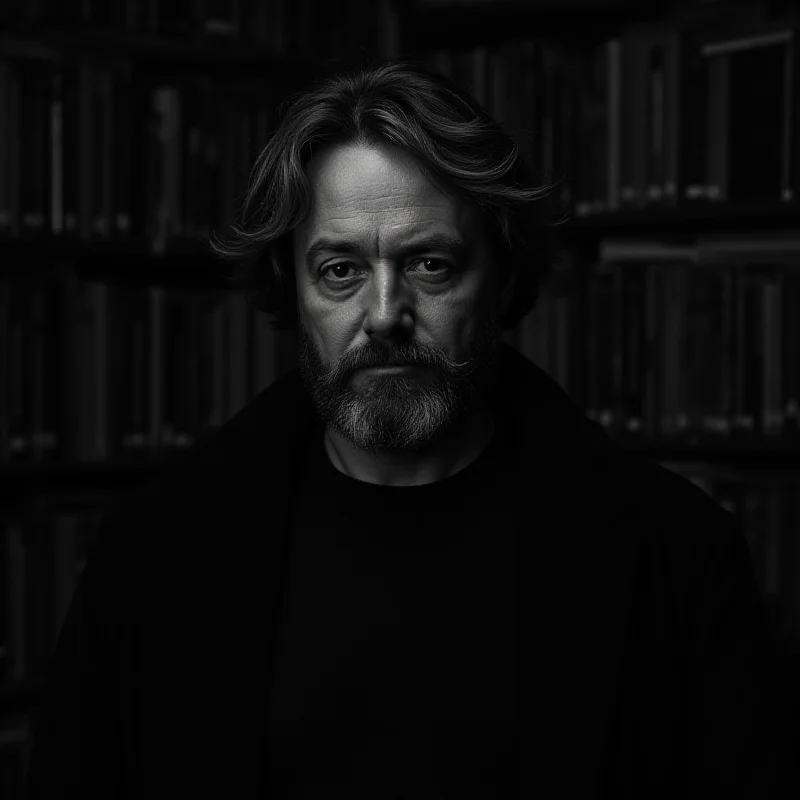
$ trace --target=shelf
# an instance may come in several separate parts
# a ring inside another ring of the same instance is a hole
[[[100,28],[80,27],[37,27],[4,31],[0,36],[0,54],[46,61],[55,61],[76,56],[83,60],[87,56],[119,63],[131,62],[137,66],[146,65],[162,72],[180,72],[193,69],[206,73],[227,73],[231,76],[249,74],[260,79],[268,78],[274,86],[293,89],[307,82],[312,74],[310,61],[296,57],[276,58],[258,47],[233,38],[216,43],[205,40],[194,42],[166,36],[158,37]]]
[[[591,240],[608,236],[634,235],[696,235],[704,233],[741,233],[743,229],[756,230],[796,230],[800,224],[800,202],[777,202],[742,205],[710,203],[671,208],[667,207],[605,213],[581,217],[574,217],[562,227],[562,236],[566,239]]]
[[[68,238],[39,236],[35,238],[0,238],[0,276],[10,274],[29,274],[33,266],[43,269],[61,263],[72,265],[84,278],[109,277],[113,268],[115,282],[131,281],[140,284],[159,282],[178,282],[182,286],[191,284],[201,288],[222,289],[226,287],[225,276],[229,274],[228,265],[217,258],[205,243],[200,241],[176,242],[163,254],[153,253],[148,244],[141,241],[108,240],[84,241]]]

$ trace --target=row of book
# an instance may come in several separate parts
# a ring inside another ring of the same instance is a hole
[[[35,279],[0,281],[0,462],[139,460],[190,447],[217,428],[295,364],[293,332],[275,332],[239,291],[221,292],[160,285],[145,286],[83,279],[67,266]]]
[[[598,260],[583,273],[558,276],[547,287],[540,303],[521,325],[517,334],[519,350],[548,372],[581,404],[587,413],[618,435],[654,438],[667,437],[684,442],[735,437],[764,441],[797,435],[800,430],[800,331],[796,309],[800,308],[800,251],[791,238],[708,237],[687,245],[631,240],[602,240]]]
[[[291,3],[287,0],[151,0],[115,0],[111,2],[95,0],[12,0],[3,4],[0,18],[7,26],[25,29],[32,25],[49,29],[78,29],[82,27],[118,33],[155,36],[184,41],[241,44],[245,43],[262,48],[266,54],[281,57],[291,52],[292,45],[302,44],[304,31],[315,19],[315,1],[309,0]]]
[[[799,176],[792,62],[794,32],[788,27],[737,40],[709,41],[665,25],[659,32],[636,30],[589,50],[570,50],[562,45],[520,38],[467,50],[443,50],[428,55],[429,63],[472,92],[491,114],[506,124],[544,179],[564,178],[561,200],[579,215],[654,204],[720,202],[792,201]],[[7,121],[0,133],[0,234],[51,233],[93,238],[144,236],[160,251],[174,240],[203,238],[210,230],[231,220],[245,192],[249,171],[273,130],[279,99],[261,79],[234,84],[198,77],[143,83],[133,78],[129,65],[100,63],[56,64],[8,59],[0,63],[0,116]]]
[[[237,90],[221,82],[197,78],[179,85],[139,84],[126,68],[87,64],[60,66],[0,61],[0,188],[0,235],[23,236],[49,235],[83,240],[145,239],[155,252],[163,252],[172,241],[205,239],[212,228],[231,220],[246,188],[250,168],[267,140],[273,120],[269,93],[241,84]]]
[[[427,62],[474,94],[490,114],[504,123],[546,178],[566,178],[563,198],[578,216],[655,206],[689,205],[713,202],[751,203],[792,201],[797,195],[800,178],[800,147],[796,136],[798,84],[795,74],[795,24],[792,19],[783,23],[751,21],[737,33],[728,26],[699,30],[666,19],[657,25],[633,25],[614,38],[593,46],[568,47],[560,43],[514,40],[502,44],[427,53]]]
[[[629,240],[601,242],[600,261],[584,274],[573,268],[548,283],[537,306],[507,338],[521,352],[549,373],[587,412],[615,434],[686,442],[742,437],[765,441],[800,435],[800,245],[770,237],[759,255],[756,240],[705,238],[690,246]],[[295,363],[295,331],[276,332],[240,293],[165,285],[137,285],[83,277],[66,265],[34,277],[0,280],[0,461],[99,460],[147,456],[189,446],[216,428]]]

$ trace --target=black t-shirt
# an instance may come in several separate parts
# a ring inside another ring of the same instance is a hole
[[[504,430],[499,425],[489,445],[472,464],[445,480],[421,486],[388,487],[355,480],[337,471],[326,456],[321,423],[309,440],[305,465],[295,498],[296,520],[285,611],[278,642],[273,686],[269,770],[274,798],[368,797],[372,800],[482,797],[509,798],[519,782],[519,751],[516,724],[516,538],[504,472]]]

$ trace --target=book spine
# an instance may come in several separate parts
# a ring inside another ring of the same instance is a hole
[[[184,119],[186,142],[186,162],[182,177],[182,205],[184,212],[184,236],[188,239],[198,239],[201,235],[201,212],[198,206],[198,200],[202,195],[201,177],[202,127],[198,112],[198,99],[196,94],[188,89],[184,96]]]
[[[94,69],[90,66],[85,64],[80,67],[80,112],[79,165],[80,173],[78,187],[78,197],[79,203],[78,216],[79,236],[86,241],[92,237],[92,228],[94,204],[93,192],[95,184],[95,171],[100,168],[95,164],[96,155],[95,128],[93,122]]]
[[[149,388],[148,407],[148,450],[151,457],[158,456],[162,443],[164,423],[164,356],[165,352],[164,319],[165,289],[161,286],[150,286],[148,292],[149,303],[148,316],[149,325],[147,338],[148,342],[148,384]]]
[[[85,457],[93,461],[105,461],[109,455],[108,414],[109,360],[108,355],[108,283],[91,281],[85,285],[90,312],[89,350],[86,355],[90,368],[90,378],[87,388],[87,406],[93,411],[89,420],[91,434],[88,443],[89,450]]]
[[[154,110],[158,123],[158,145],[154,148],[158,154],[156,168],[158,177],[154,179],[157,214],[151,239],[154,252],[164,254],[170,242],[181,236],[182,232],[180,203],[181,193],[182,152],[181,131],[181,98],[177,87],[163,86],[157,89],[154,96]]]
[[[64,458],[63,429],[61,425],[62,406],[61,401],[64,389],[63,363],[60,350],[65,326],[64,309],[59,269],[47,275],[42,285],[43,301],[43,328],[44,348],[43,369],[42,430],[38,448],[42,460],[50,461]]]
[[[677,32],[672,31],[667,34],[665,42],[665,62],[664,79],[665,83],[664,154],[664,177],[663,191],[664,201],[671,205],[678,201],[678,193],[681,151],[680,153],[680,132],[682,121],[682,101],[680,80],[681,40]]]
[[[620,430],[624,426],[626,414],[625,403],[625,352],[626,348],[625,309],[626,296],[625,291],[625,280],[626,276],[621,264],[614,264],[611,268],[612,272],[610,289],[612,293],[613,311],[611,322],[613,329],[613,344],[611,350],[611,360],[609,367],[611,372],[612,392],[611,413],[612,425],[615,430]]]
[[[783,390],[782,405],[785,434],[797,437],[800,433],[800,317],[795,310],[800,307],[800,268],[796,266],[787,270],[784,277],[781,318],[782,322],[782,386]]]
[[[728,140],[730,119],[729,108],[729,65],[727,56],[718,56],[710,59],[707,66],[708,73],[708,114],[706,148],[706,178],[705,182],[707,198],[714,201],[725,201],[729,198],[728,185]]]
[[[555,54],[552,48],[545,43],[541,45],[540,64],[541,74],[539,106],[541,110],[540,121],[540,161],[545,180],[552,182],[556,177],[555,140],[555,130],[558,122],[556,106],[557,100],[557,80]]]
[[[635,124],[637,117],[641,112],[636,103],[635,89],[636,85],[636,73],[635,62],[636,42],[632,34],[626,34],[623,40],[622,46],[621,95],[621,117],[620,192],[620,206],[624,208],[635,205],[635,192],[634,181],[635,167],[634,163],[635,153]]]
[[[60,287],[63,305],[62,330],[59,345],[61,391],[59,397],[60,414],[59,423],[59,436],[61,451],[68,460],[78,460],[82,458],[82,441],[85,405],[82,396],[86,366],[83,332],[85,314],[79,281],[74,269],[68,266],[60,275]]]
[[[662,411],[662,355],[660,344],[663,331],[663,312],[662,303],[663,267],[659,264],[650,264],[646,265],[646,315],[646,338],[645,361],[646,365],[645,380],[645,422],[646,432],[649,437],[654,438],[662,433],[660,422]]]
[[[21,103],[22,83],[19,70],[9,67],[7,78],[7,103],[8,115],[6,127],[7,137],[7,158],[6,162],[7,184],[7,219],[4,231],[11,236],[19,235],[20,225],[21,133]]]
[[[591,368],[589,383],[593,397],[593,402],[590,408],[594,419],[607,428],[611,427],[614,421],[615,391],[614,353],[616,344],[616,332],[614,319],[615,305],[615,291],[613,266],[606,263],[598,263],[594,270],[590,292],[590,309],[588,333],[589,337],[589,361]]]
[[[9,371],[10,375],[9,420],[9,434],[8,453],[10,461],[18,461],[27,459],[30,449],[30,415],[31,411],[30,394],[31,385],[30,376],[30,362],[27,355],[29,336],[29,320],[26,312],[28,305],[30,288],[27,282],[20,282],[14,287],[11,302],[9,341]]]
[[[522,155],[540,177],[541,161],[537,150],[540,142],[537,123],[541,113],[541,96],[538,88],[542,79],[540,64],[541,43],[533,40],[527,40],[520,43],[520,82],[522,95],[528,99],[526,103],[520,105],[521,140],[520,145]],[[488,50],[485,46],[473,49],[473,74],[485,75]]]
[[[113,202],[112,216],[114,237],[124,240],[129,238],[133,231],[132,206],[132,183],[133,141],[135,120],[134,113],[133,89],[130,81],[122,75],[113,77],[113,93],[111,98],[113,131],[110,158],[112,178]]]
[[[8,131],[10,124],[9,93],[9,68],[7,64],[0,62],[0,119],[6,121],[0,127],[0,236],[5,233],[10,223],[10,213],[8,169],[8,152],[9,148],[8,139]]]
[[[606,43],[606,54],[607,58],[606,69],[607,77],[606,81],[607,157],[607,210],[616,211],[620,208],[621,168],[622,90],[622,42],[617,38]]]
[[[0,274],[0,465],[10,460],[11,393],[13,389],[10,357],[11,331],[11,285],[8,279]]]
[[[738,325],[737,302],[738,282],[737,269],[730,264],[722,268],[722,337],[721,360],[721,400],[722,416],[720,421],[721,429],[728,436],[735,427],[737,395],[737,371]]]
[[[20,165],[24,178],[19,185],[20,219],[22,231],[29,234],[43,232],[46,227],[46,204],[48,176],[49,146],[48,124],[49,120],[49,85],[46,81],[46,76],[40,68],[32,68],[23,73],[23,89],[20,100],[20,143]]]
[[[791,202],[794,198],[794,182],[792,172],[794,141],[796,137],[795,99],[798,88],[798,83],[796,78],[797,42],[797,30],[794,37],[786,48],[784,58],[784,73],[782,107],[781,175],[781,199],[785,202]]]
[[[154,253],[162,254],[166,251],[167,230],[169,215],[167,180],[167,165],[168,113],[168,87],[157,87],[152,96],[152,111],[148,126],[150,142],[148,158],[150,176],[148,197],[148,238]]]
[[[172,87],[169,93],[168,112],[167,165],[167,181],[166,188],[168,200],[169,214],[168,237],[173,240],[182,238],[183,232],[181,197],[180,188],[182,184],[182,176],[184,161],[184,143],[182,133],[182,92],[176,87]]]
[[[187,298],[187,377],[186,381],[187,403],[186,414],[187,412],[186,430],[188,438],[187,446],[193,446],[202,434],[202,414],[203,370],[207,363],[208,356],[203,350],[202,340],[203,336],[203,299],[198,292],[193,292]]]
[[[136,457],[144,458],[150,454],[150,432],[151,384],[152,376],[150,368],[151,316],[151,300],[149,288],[138,288],[127,290],[125,301],[128,305],[130,322],[129,359],[131,365],[132,384],[129,402],[125,406],[128,410],[125,419],[127,423],[123,445],[126,452]]]
[[[800,104],[796,100],[800,87],[800,55],[797,50],[800,45],[800,26],[795,25],[794,37],[791,45],[788,49],[787,68],[791,77],[785,88],[785,93],[788,103],[785,107],[786,132],[789,140],[788,147],[790,193],[785,199],[791,201],[800,198]]]
[[[638,434],[643,431],[645,416],[644,402],[645,396],[645,378],[646,362],[644,357],[646,348],[646,265],[640,264],[617,265],[623,285],[622,353],[623,390],[621,416],[626,432],[630,434]]]
[[[663,202],[664,169],[664,128],[665,106],[665,78],[666,60],[663,43],[657,38],[651,38],[647,53],[648,79],[648,94],[646,178],[646,202],[650,204]]]
[[[608,173],[607,111],[606,104],[607,64],[605,46],[596,46],[588,53],[584,68],[588,70],[586,98],[587,130],[591,131],[588,159],[586,165],[588,183],[585,192],[588,214],[602,213],[605,209],[607,195]]]
[[[762,339],[763,327],[763,283],[760,276],[745,268],[741,276],[740,290],[739,323],[740,336],[738,357],[739,385],[738,422],[741,430],[749,434],[755,433],[760,427],[763,410],[762,406],[763,394],[763,343]]]
[[[63,133],[64,96],[63,75],[57,71],[52,74],[52,92],[50,104],[49,137],[50,163],[50,184],[49,188],[50,210],[50,230],[55,235],[61,235],[64,230],[64,182]]]
[[[680,89],[682,110],[679,133],[679,148],[681,156],[679,173],[680,177],[678,197],[681,203],[691,203],[706,199],[705,172],[705,165],[709,100],[707,96],[707,60],[702,57],[696,44],[686,36],[681,43],[680,64]]]
[[[632,52],[632,68],[634,72],[632,83],[633,103],[632,143],[631,158],[632,171],[630,196],[633,207],[642,208],[647,204],[647,173],[649,92],[648,81],[649,71],[648,66],[649,38],[643,35],[631,41]]]
[[[761,430],[762,434],[768,436],[776,436],[781,434],[783,430],[782,376],[781,372],[782,354],[781,319],[783,283],[781,273],[775,270],[767,279],[763,287],[763,307],[762,311],[763,331],[762,335],[763,345],[763,390]]]
[[[164,342],[169,344],[164,350],[164,405],[163,446],[171,450],[185,448],[189,439],[188,400],[190,354],[188,348],[188,313],[189,297],[185,291],[174,289],[166,290],[164,302]]]
[[[62,107],[62,138],[63,142],[62,155],[63,181],[63,233],[73,239],[80,235],[81,183],[83,148],[82,137],[81,73],[77,68],[64,67],[62,75],[63,102]]]
[[[133,375],[130,358],[129,339],[131,324],[129,317],[129,303],[126,304],[128,287],[114,284],[108,287],[108,345],[110,353],[108,368],[108,423],[109,457],[116,460],[123,460],[126,454],[123,444],[129,422],[129,405],[134,388],[131,384]]]
[[[29,455],[30,461],[41,462],[44,456],[42,444],[44,439],[44,405],[46,389],[45,354],[45,299],[43,287],[37,283],[32,286],[28,296],[29,306],[28,350],[26,356],[29,360],[31,383],[30,387],[29,432],[30,440]]]
[[[712,433],[724,433],[722,388],[725,380],[723,369],[724,335],[724,267],[695,265],[689,272],[685,322],[686,336],[685,365],[687,432],[694,437],[699,437]]]

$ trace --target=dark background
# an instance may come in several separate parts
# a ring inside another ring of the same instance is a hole
[[[796,15],[789,2],[552,2],[235,0],[0,0],[0,717],[0,796],[16,798],[26,754],[28,722],[65,612],[107,500],[150,479],[156,467],[208,436],[257,393],[294,366],[294,332],[275,332],[225,281],[226,272],[207,247],[208,236],[234,219],[252,164],[277,123],[277,106],[311,79],[379,57],[410,56],[436,67],[468,90],[509,129],[544,181],[554,181],[568,220],[558,231],[566,255],[537,307],[507,339],[542,367],[618,439],[692,479],[739,519],[789,670],[800,630],[800,492],[800,374],[798,197],[800,192],[800,83]]]

